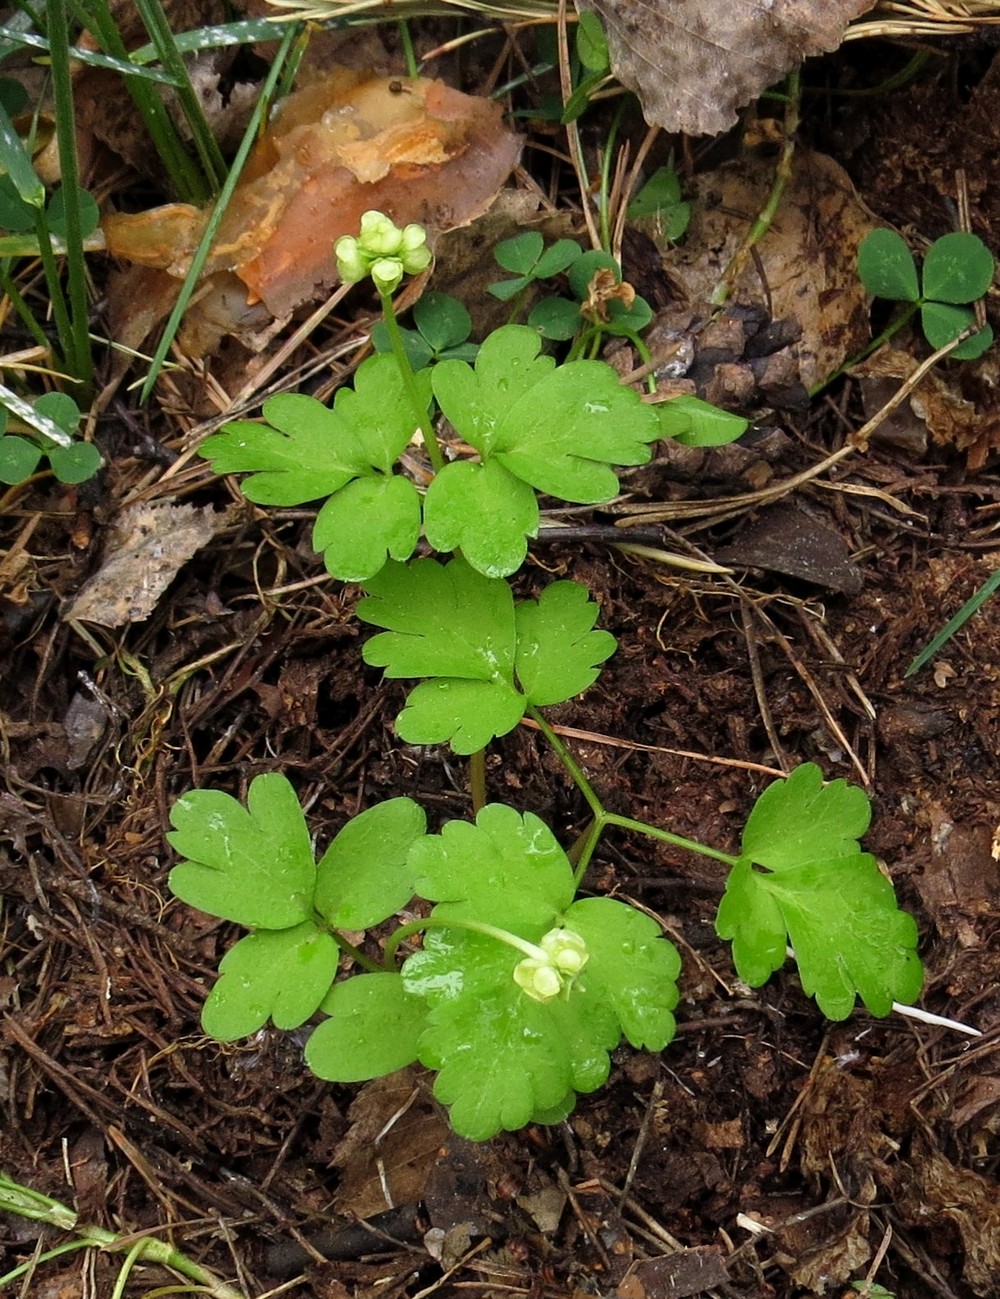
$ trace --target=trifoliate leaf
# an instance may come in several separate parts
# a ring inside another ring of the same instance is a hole
[[[740,976],[756,987],[784,962],[786,941],[793,945],[804,988],[830,1019],[844,1019],[852,1010],[857,993],[874,1015],[887,1014],[893,1001],[911,1001],[919,991],[923,976],[915,952],[917,932],[913,918],[898,910],[892,885],[880,872],[873,857],[859,851],[857,839],[869,825],[870,807],[864,792],[839,780],[823,787],[820,769],[807,763],[783,781],[770,786],[758,800],[744,831],[742,856],[729,877],[715,924],[720,937],[733,940],[733,958]]]
[[[662,936],[659,925],[648,916],[623,903],[607,898],[586,898],[573,903],[561,918],[561,923],[584,939],[590,957],[579,982],[603,1004],[611,1007],[625,1036],[633,1046],[659,1052],[673,1039],[676,1028],[673,1012],[679,997],[676,981],[681,963],[675,947]]]
[[[859,247],[857,262],[859,276],[869,293],[893,301],[918,302],[920,295],[916,266],[912,255],[905,241],[897,232],[880,227],[867,235]]]
[[[198,453],[210,461],[215,474],[250,473],[240,486],[247,499],[262,504],[291,506],[328,496],[368,469],[353,430],[327,406],[305,394],[282,394],[268,399],[263,405],[264,424],[242,421],[231,422],[201,444]]]
[[[323,553],[325,566],[332,576],[342,581],[364,581],[383,569],[388,556],[402,562],[411,556],[416,546],[420,529],[420,498],[413,483],[401,475],[379,475],[357,478],[339,490],[325,502],[317,514],[312,535],[313,548]]]
[[[414,894],[413,873],[407,859],[410,848],[426,831],[426,819],[423,810],[411,798],[399,797],[375,805],[351,819],[336,836],[318,864],[315,892],[315,907],[334,929],[359,930],[371,927],[399,911]]]
[[[544,248],[544,237],[537,231],[528,231],[500,242],[494,247],[494,258],[501,268],[517,275],[528,275],[533,269]]]
[[[614,369],[599,361],[573,361],[554,369],[552,359],[537,355],[542,343],[534,329],[511,325],[495,331],[481,347],[474,371],[462,362],[446,362],[435,368],[434,391],[444,412],[459,434],[486,458],[497,458],[508,470],[537,489],[566,500],[588,503],[609,500],[618,490],[618,479],[610,466],[640,464],[649,459],[649,444],[659,436],[657,416],[633,391],[622,386]]]
[[[475,824],[457,820],[446,823],[441,832],[415,841],[408,862],[414,873],[416,893],[439,904],[434,911],[435,919],[478,919],[519,933],[528,928],[537,928],[539,935],[553,927],[557,913],[569,906],[575,891],[573,872],[566,855],[549,828],[532,813],[522,814],[503,804],[489,804],[478,813]]]
[[[428,542],[438,553],[461,549],[464,557],[473,568],[489,577],[503,577],[515,572],[521,567],[527,552],[526,538],[537,536],[539,517],[537,498],[530,486],[493,461],[483,464],[466,461],[457,461],[446,465],[434,478],[426,494],[424,504],[424,527]]]
[[[522,954],[502,942],[479,934],[450,929],[428,931],[424,949],[407,959],[401,975],[407,988],[430,1004],[427,1025],[419,1040],[419,1061],[438,1072],[434,1088],[436,1098],[451,1107],[450,1122],[459,1134],[473,1140],[486,1140],[502,1129],[515,1130],[541,1115],[546,1122],[553,1113],[566,1114],[571,1091],[594,1091],[606,1079],[609,1067],[608,1054],[621,1035],[611,1010],[583,994],[542,1004],[526,995],[514,982],[513,971]]]
[[[598,666],[614,653],[618,642],[609,632],[593,630],[600,607],[590,599],[587,589],[578,583],[562,581],[548,585],[537,600],[519,603],[515,610],[517,641],[515,665],[518,680],[531,703],[541,707],[565,701],[587,689],[599,675]]]
[[[440,354],[451,348],[464,344],[472,332],[472,322],[468,310],[462,302],[452,296],[434,291],[424,293],[413,308],[413,320],[420,334],[434,354]]]
[[[244,937],[232,947],[220,963],[220,976],[206,1000],[201,1018],[205,1033],[219,1041],[232,1041],[258,1031],[270,1017],[279,1029],[295,1029],[304,1023],[318,1009],[336,974],[338,950],[333,938],[309,920],[292,928],[277,931],[261,930]]]
[[[287,929],[311,917],[316,873],[309,832],[294,789],[284,776],[273,773],[257,776],[249,786],[246,808],[228,794],[213,790],[191,790],[174,804],[169,817],[175,829],[165,837],[184,861],[170,872],[169,887],[180,899],[205,912],[252,928]]]
[[[322,1003],[322,1009],[332,1017],[317,1026],[306,1045],[304,1057],[311,1070],[322,1079],[339,1082],[358,1082],[385,1075],[405,1067],[417,1058],[417,1043],[425,1022],[425,1008],[422,1002],[408,993],[399,974],[387,972],[357,975],[334,985]]]
[[[331,409],[305,394],[282,394],[268,399],[263,406],[264,424],[236,420],[205,441],[199,449],[218,474],[251,472],[241,487],[248,499],[262,504],[295,505],[334,494],[354,478],[378,472],[389,474],[396,459],[411,439],[417,419],[393,355],[377,355],[364,362],[355,375],[355,389],[341,388]],[[421,372],[415,377],[420,400],[430,402],[430,376]]]
[[[932,244],[925,257],[922,270],[922,288],[924,298],[951,304],[964,304],[973,302],[985,295],[993,280],[995,265],[992,253],[979,237],[969,232],[955,231],[940,237]]]
[[[536,332],[524,326],[509,325],[497,330],[488,336],[480,348],[474,368],[461,361],[442,362],[434,369],[432,381],[434,394],[443,412],[463,438],[486,458],[492,453],[498,429],[502,427],[514,404],[556,368],[553,358],[539,355],[540,341]]]
[[[513,687],[499,681],[487,682],[448,678],[422,682],[410,692],[404,708],[396,720],[396,731],[401,739],[410,744],[434,744],[448,742],[457,755],[467,755],[482,749],[496,737],[506,734],[520,722],[527,702],[522,694]]]

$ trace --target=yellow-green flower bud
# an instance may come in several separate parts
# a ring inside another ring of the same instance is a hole
[[[514,982],[532,999],[543,1003],[555,999],[563,991],[563,982],[558,971],[547,962],[536,958],[527,958],[518,963],[514,970]]]
[[[580,973],[589,959],[586,943],[581,936],[566,928],[557,928],[547,932],[540,941],[540,946],[549,956],[555,968],[565,975],[573,977]]]
[[[426,245],[426,230],[414,222],[401,229],[385,214],[371,209],[362,215],[359,236],[345,236],[337,240],[334,248],[340,277],[343,283],[356,283],[370,275],[381,294],[390,294],[395,291],[405,274],[418,274],[427,269],[432,260],[432,253]]]
[[[366,278],[368,271],[367,260],[363,257],[357,237],[351,236],[343,236],[337,240],[334,246],[334,251],[337,263],[338,274],[343,283],[356,283]]]
[[[558,927],[547,932],[540,941],[538,948],[540,956],[523,959],[514,969],[514,981],[527,995],[542,1003],[552,1000],[561,995],[568,995],[574,980],[584,968],[589,958],[585,942],[581,936],[566,928]]]

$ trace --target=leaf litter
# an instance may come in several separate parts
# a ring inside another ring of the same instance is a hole
[[[739,1212],[767,1221],[780,1246],[767,1248],[769,1288],[781,1294],[849,1285],[872,1258],[888,1203],[895,1235],[889,1289],[912,1299],[931,1265],[957,1296],[993,1294],[997,1269],[988,1156],[995,1139],[997,1105],[989,1047],[957,1057],[946,1040],[921,1038],[921,1073],[910,1040],[891,1026],[851,1023],[826,1034],[790,977],[752,1000],[725,990],[698,894],[719,885],[706,870],[657,856],[634,862],[609,854],[594,885],[638,895],[700,946],[682,987],[681,1032],[664,1064],[622,1053],[622,1079],[584,1104],[566,1131],[471,1151],[438,1128],[419,1076],[369,1097],[366,1217],[392,1212],[393,1168],[418,1163],[389,1236],[420,1249],[422,1185],[451,1252],[437,1254],[482,1279],[529,1292],[541,1279],[568,1295],[581,1281],[624,1279],[633,1255],[658,1242],[632,1273],[650,1299],[697,1293],[702,1282],[756,1295],[760,1276],[717,1243],[719,1230],[742,1245]],[[337,602],[305,589],[251,625],[241,649],[162,718],[152,746],[137,727],[116,744],[130,794],[122,811],[95,812],[94,791],[115,806],[123,771],[102,750],[89,771],[66,782],[37,766],[40,730],[17,697],[3,708],[12,789],[2,802],[4,839],[26,839],[43,872],[36,888],[15,860],[0,860],[19,985],[18,1018],[38,1030],[36,1051],[11,1087],[33,1075],[24,1126],[38,1153],[27,1161],[16,1132],[4,1133],[4,1160],[61,1185],[61,1161],[52,1154],[65,1127],[66,1100],[52,1111],[44,1087],[76,1086],[67,1103],[91,1138],[124,1124],[166,1185],[232,1218],[261,1213],[260,1198],[216,1174],[218,1158],[290,1205],[305,1228],[324,1219],[339,1145],[352,1131],[347,1095],[303,1082],[300,1053],[267,1034],[215,1057],[184,1041],[152,1056],[165,1020],[193,1025],[200,978],[218,949],[214,929],[161,922],[145,891],[163,883],[161,820],[145,774],[176,788],[170,750],[231,763],[232,773],[291,762],[332,826],[374,795],[430,785],[451,814],[465,814],[443,762],[397,748],[357,707],[364,679],[336,657],[319,672],[321,707],[300,708],[296,673],[350,640]],[[994,769],[1000,713],[995,616],[970,628],[946,674],[902,686],[898,668],[929,628],[976,584],[978,565],[952,564],[943,582],[910,565],[911,539],[869,507],[879,492],[904,496],[934,520],[929,546],[988,545],[997,498],[988,476],[930,481],[926,463],[877,456],[858,468],[833,515],[833,527],[884,556],[864,558],[865,588],[850,600],[830,598],[823,625],[893,723],[890,739],[877,743],[832,663],[810,641],[815,590],[796,586],[780,625],[792,649],[820,675],[834,711],[877,761],[879,804],[868,846],[924,899],[927,947],[939,985],[986,1028],[997,1022],[994,907],[987,889],[998,809]],[[670,747],[753,760],[765,755],[753,682],[732,667],[746,656],[733,595],[711,585],[688,589],[654,571],[623,573],[584,547],[559,563],[600,595],[608,624],[631,644],[588,713],[592,731],[648,742],[656,758],[579,742],[589,769],[627,804],[638,797],[667,821],[725,832],[727,815],[748,805],[745,776],[670,756]],[[148,658],[154,686],[230,636],[230,628],[206,615],[176,627],[169,602],[154,597],[140,625],[129,625],[134,569],[105,606],[127,649]],[[57,572],[43,547],[34,547],[4,619],[15,635],[10,672],[41,711],[58,717],[63,683],[24,652],[24,618],[46,617],[38,594]],[[802,678],[774,642],[755,646],[773,719],[786,746],[808,753],[829,744]],[[256,551],[238,541],[221,570],[224,587],[240,601],[260,601],[259,573],[278,586],[303,559],[286,531]],[[580,810],[546,778],[529,738],[521,730],[504,739],[502,780],[576,830]],[[371,1284],[388,1293],[413,1259],[378,1264],[370,1230],[334,1282],[325,1269],[302,1292],[343,1294]],[[572,1171],[566,1209],[543,1241],[510,1206],[551,1191],[564,1162]],[[158,1212],[126,1161],[118,1171],[137,1221]],[[122,676],[103,673],[113,706],[138,719],[137,689]],[[628,486],[653,495],[677,492],[655,458]],[[48,993],[48,960],[70,961],[64,1001]],[[149,1079],[155,1125],[141,1127],[134,1077]],[[70,669],[93,670],[93,656],[62,640]],[[753,599],[789,601],[783,584],[761,583]],[[79,935],[96,945],[109,974],[102,984]],[[17,781],[40,770],[49,787],[43,799]],[[411,1112],[419,1120],[390,1154],[386,1143]],[[282,700],[276,714],[258,706],[266,689]],[[153,963],[131,959],[137,942],[149,943]],[[942,1119],[955,1095],[969,1101],[951,1120]],[[808,260],[809,244],[801,240],[788,260]],[[191,1117],[192,1083],[204,1112]],[[57,583],[79,585],[63,564]],[[81,878],[78,850],[94,877]],[[783,1135],[769,1150],[768,1125]],[[248,287],[234,285],[236,309]],[[45,534],[61,537],[53,515]]]

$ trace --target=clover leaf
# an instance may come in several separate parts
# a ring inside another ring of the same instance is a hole
[[[857,839],[867,829],[871,810],[865,792],[839,779],[824,787],[820,768],[805,763],[784,780],[769,787],[756,802],[744,832],[741,857],[731,872],[715,923],[720,937],[732,940],[736,970],[751,986],[759,986],[784,963],[786,942],[793,946],[804,990],[830,1019],[847,1018],[858,994],[874,1015],[887,1015],[894,1001],[910,1001],[919,993],[923,974],[915,950],[918,934],[912,917],[898,909],[894,891],[871,855],[860,851]]]
[[[993,280],[995,265],[993,255],[980,238],[968,232],[958,231],[942,236],[931,245],[925,257],[919,284],[915,260],[902,237],[894,231],[879,228],[871,232],[860,244],[857,261],[859,274],[869,293],[892,300],[910,303],[920,308],[921,323],[926,339],[936,349],[943,347],[975,324],[975,314],[968,305],[984,296]],[[986,325],[950,352],[953,359],[977,359],[993,342],[993,327]]]
[[[390,564],[364,585],[369,595],[356,607],[359,619],[388,629],[370,639],[362,652],[367,663],[385,668],[387,677],[430,677],[411,692],[395,726],[406,742],[425,744],[448,740],[456,753],[471,753],[515,727],[529,704],[545,706],[566,700],[588,688],[596,676],[596,667],[614,651],[615,641],[608,633],[591,630],[598,611],[585,589],[572,583],[555,583],[535,602],[515,608],[510,589],[504,581],[483,576],[458,557],[443,565],[428,557],[407,566]]]
[[[336,973],[338,950],[333,938],[309,920],[294,927],[280,930],[260,930],[244,937],[231,948],[220,963],[220,975],[202,1009],[202,1026],[208,1035],[220,1041],[232,1041],[256,1032],[271,1018],[278,1029],[297,1029],[314,1013],[329,990]]]
[[[168,885],[176,896],[202,911],[250,927],[275,930],[291,928],[311,917],[316,871],[309,833],[294,789],[283,775],[272,773],[256,776],[249,786],[246,808],[224,791],[194,790],[175,802],[170,817],[174,829],[165,837],[184,860],[170,872]]]
[[[425,1022],[425,1007],[421,1000],[409,994],[399,973],[382,972],[355,976],[333,986],[320,1006],[330,1017],[318,1026],[311,1035],[305,1049],[306,1063],[317,1076],[328,1081],[345,1082],[363,1081],[394,1072],[417,1059],[417,1043]]]
[[[423,836],[426,828],[426,817],[419,805],[407,797],[399,797],[375,805],[352,818],[335,837],[318,864],[315,892],[315,908],[334,928],[352,930],[369,928],[399,911],[414,894],[413,873],[406,858],[411,846]]]
[[[481,346],[474,370],[462,361],[443,362],[434,370],[433,389],[443,412],[461,436],[479,451],[484,460],[497,459],[510,472],[537,489],[563,499],[587,504],[611,499],[619,488],[612,465],[644,464],[650,457],[649,444],[659,436],[657,416],[635,393],[621,384],[614,369],[599,361],[572,361],[556,368],[551,358],[539,356],[541,341],[534,329],[511,324],[493,332]]]

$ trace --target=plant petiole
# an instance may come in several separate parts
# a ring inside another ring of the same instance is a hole
[[[383,967],[373,960],[336,930],[329,930],[330,933],[340,950],[351,957],[356,963],[370,973],[381,973]]]
[[[436,474],[444,468],[444,459],[431,421],[426,410],[422,406],[416,387],[413,370],[406,353],[401,332],[395,312],[391,294],[379,289],[385,324],[389,337],[392,351],[400,370],[406,391],[414,412],[417,429],[421,435]]]
[[[488,923],[458,918],[444,918],[426,917],[404,924],[392,934],[385,946],[384,961],[384,971],[395,972],[395,957],[400,945],[412,935],[432,928],[443,928],[460,929],[482,934],[500,941],[522,953],[525,957],[548,963],[548,954],[544,949],[508,931]]]

